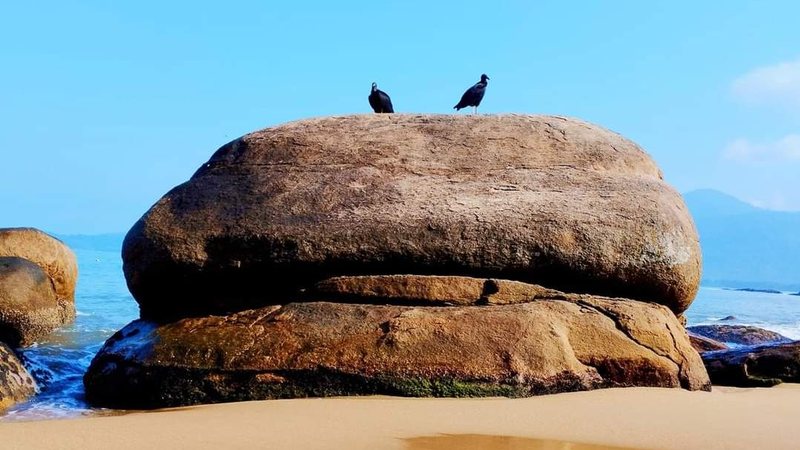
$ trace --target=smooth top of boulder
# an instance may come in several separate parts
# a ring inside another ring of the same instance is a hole
[[[75,254],[61,241],[35,228],[0,228],[0,256],[14,256],[24,258],[40,266],[46,272],[53,282],[58,300],[73,302],[78,274],[77,261]]]
[[[304,120],[254,132],[223,146],[185,183],[168,192],[130,229],[123,246],[124,270],[130,290],[140,304],[143,317],[174,317],[232,311],[278,302],[319,281],[333,276],[390,274],[459,275],[534,282],[555,289],[633,298],[663,303],[677,313],[686,309],[697,291],[700,269],[700,251],[696,230],[680,195],[665,183],[657,166],[640,147],[619,135],[583,121],[561,117],[508,115],[495,116],[397,115],[346,116]]]

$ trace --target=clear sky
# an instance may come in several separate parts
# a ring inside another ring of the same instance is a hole
[[[485,73],[492,77],[480,111],[559,114],[583,118],[621,133],[641,144],[660,164],[668,181],[681,191],[712,187],[769,208],[800,210],[800,1],[602,1],[392,2],[136,1],[44,1],[4,3],[0,20],[0,227],[29,225],[60,233],[92,233],[126,231],[164,192],[187,179],[222,144],[254,129],[312,116],[370,112],[366,99],[372,80],[391,95],[396,111],[449,113],[464,90]]]

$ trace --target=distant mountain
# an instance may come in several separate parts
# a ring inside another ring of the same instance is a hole
[[[765,211],[725,193],[710,189],[700,189],[684,194],[684,198],[694,217],[703,216],[708,216],[721,217]]]
[[[767,288],[796,291],[800,289],[800,212],[783,212],[761,209],[718,191],[703,189],[684,194],[684,198],[698,228],[703,254],[703,284],[733,287]]]
[[[72,249],[79,249],[103,251],[115,252],[120,253],[125,233],[106,233],[108,234],[85,235],[81,234],[73,235],[68,235],[54,234]]]

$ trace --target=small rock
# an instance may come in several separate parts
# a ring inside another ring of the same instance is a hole
[[[12,350],[5,343],[0,342],[0,410],[5,409],[17,403],[25,400],[35,393],[37,389],[35,382]]]
[[[753,326],[741,325],[713,324],[715,325],[703,325],[688,327],[687,330],[701,336],[725,343],[750,346],[763,344],[791,342],[793,340],[776,332]]]
[[[723,343],[697,334],[687,331],[692,347],[700,353],[711,351],[715,351],[728,349],[729,347]]]

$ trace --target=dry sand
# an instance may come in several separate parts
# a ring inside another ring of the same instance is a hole
[[[235,403],[135,413],[116,416],[0,424],[0,449],[135,449],[166,448],[207,449],[251,448],[278,449],[397,449],[420,450],[449,449],[595,449],[607,446],[643,448],[704,449],[800,448],[800,385],[785,384],[774,388],[747,389],[717,388],[712,393],[652,388],[613,389],[516,399],[419,399],[380,397],[287,400]]]

